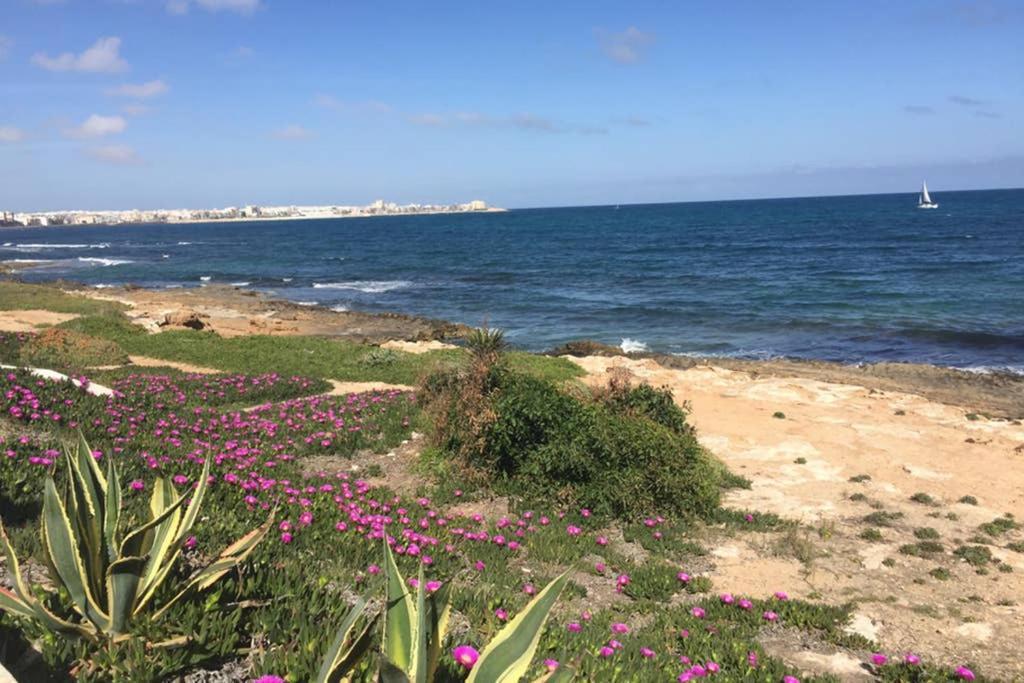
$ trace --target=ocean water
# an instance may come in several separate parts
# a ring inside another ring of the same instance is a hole
[[[0,229],[0,260],[39,260],[21,275],[28,280],[71,279],[98,286],[130,282],[147,287],[195,287],[224,282],[267,292],[297,302],[355,310],[403,312],[504,328],[513,343],[533,350],[580,338],[668,353],[754,357],[783,356],[853,362],[886,360],[924,362],[960,367],[1024,369],[1024,190],[937,193],[938,210],[917,210],[913,194],[523,210],[505,213],[175,225]]]

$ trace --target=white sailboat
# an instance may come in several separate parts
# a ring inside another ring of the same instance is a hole
[[[939,204],[931,199],[927,187],[926,182],[923,182],[921,192],[919,196],[918,209],[933,209],[938,208]]]

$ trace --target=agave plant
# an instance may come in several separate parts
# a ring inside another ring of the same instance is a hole
[[[369,651],[372,640],[372,632],[378,617],[374,615],[362,620],[368,611],[368,602],[366,598],[360,598],[347,614],[345,619],[323,661],[315,683],[342,683],[350,680],[349,675]]]
[[[431,593],[424,580],[423,569],[421,564],[414,598],[398,568],[389,546],[385,543],[387,600],[384,617],[382,681],[386,683],[426,683],[434,680],[451,614],[449,583],[444,584]],[[486,645],[467,680],[476,683],[516,683],[525,674],[535,653],[545,623],[567,580],[567,573],[563,573],[546,586],[527,606]]]
[[[485,324],[481,327],[472,329],[465,337],[467,347],[474,357],[483,361],[493,362],[507,346],[503,330],[492,328]]]
[[[13,614],[37,620],[53,631],[95,640],[124,638],[133,619],[150,611],[156,620],[188,594],[208,588],[245,559],[268,532],[273,518],[226,548],[216,560],[186,581],[171,598],[157,607],[154,603],[168,579],[197,518],[208,483],[210,461],[208,457],[191,500],[181,497],[166,478],[157,479],[149,503],[150,517],[146,523],[122,535],[120,531],[121,489],[118,474],[110,457],[105,477],[81,433],[75,448],[66,447],[64,451],[68,482],[62,497],[51,475],[45,482],[42,516],[43,552],[54,583],[70,597],[73,609],[82,620],[70,622],[55,615],[30,591],[23,578],[14,550],[0,522],[0,539],[14,585],[13,592],[0,587],[0,608]]]

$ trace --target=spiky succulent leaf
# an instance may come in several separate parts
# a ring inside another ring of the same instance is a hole
[[[410,670],[415,613],[415,607],[407,589],[406,583],[399,570],[390,547],[385,539],[386,604],[384,621],[383,648],[385,658],[402,672]]]
[[[440,661],[443,643],[447,633],[451,613],[450,592],[451,582],[446,582],[430,596],[428,608],[430,627],[430,635],[427,656],[427,680],[434,680]]]
[[[100,606],[90,587],[90,578],[83,563],[79,544],[75,530],[64,506],[61,502],[52,478],[48,477],[44,485],[43,521],[43,535],[48,557],[52,563],[57,575],[56,579],[66,588],[78,612],[101,630],[108,621],[108,617]]]
[[[486,645],[467,679],[467,683],[516,683],[524,676],[536,651],[545,623],[567,580],[568,571],[554,579],[511,621]]]
[[[420,562],[418,570],[415,611],[413,622],[412,645],[412,651],[410,655],[410,664],[407,672],[409,679],[415,683],[427,683],[428,648],[428,612],[426,602],[426,596],[424,568]]]
[[[326,654],[316,679],[316,683],[340,683],[348,678],[350,673],[368,652],[372,641],[372,631],[377,618],[376,614],[366,620],[360,630],[356,628],[359,621],[366,614],[368,603],[366,597],[360,597],[348,612],[334,640]]]
[[[112,563],[107,571],[107,588],[109,623],[107,629],[111,634],[118,635],[125,633],[132,614],[141,579],[142,572],[146,562],[144,557],[128,557],[119,559]]]

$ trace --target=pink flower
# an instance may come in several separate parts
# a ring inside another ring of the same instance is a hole
[[[788,675],[783,677],[783,683],[800,683],[799,679],[793,676]]]
[[[578,633],[582,630],[582,626],[577,622],[571,622],[566,627],[568,631],[574,633]]]
[[[641,647],[639,651],[644,658],[649,659],[655,657],[656,655],[655,651],[649,648],[645,647]]]
[[[599,562],[595,564],[595,569],[596,573],[600,574],[604,573],[606,569],[606,565],[601,562]]]
[[[881,653],[874,653],[871,657],[872,663],[877,666],[883,666],[888,662],[888,658],[885,654]]]
[[[592,614],[589,610],[585,610],[581,613],[580,618],[584,621],[585,621],[589,622],[592,618]]]
[[[546,659],[544,662],[545,667],[550,671],[556,670],[560,665],[559,661],[552,659]]]
[[[746,610],[752,610],[753,604],[750,600],[746,599],[740,599],[737,604],[740,608]]]
[[[508,615],[507,611],[501,608],[497,608],[494,613],[497,619],[501,621],[505,621],[508,619]]]
[[[381,572],[381,568],[376,564],[372,564],[367,567],[367,572],[372,575],[376,575]]]
[[[709,661],[704,665],[709,673],[715,673],[719,672],[721,667],[718,663],[713,661]]]
[[[677,678],[678,683],[687,683],[693,679],[693,673],[687,671],[680,674]]]
[[[747,662],[749,667],[754,668],[758,668],[759,658],[756,652],[750,651],[747,656]]]
[[[904,658],[905,663],[909,665],[915,666],[919,665],[921,661],[920,657],[912,653],[907,653]]]
[[[139,480],[133,480],[130,484],[130,488],[135,491],[140,491],[144,489],[145,485],[143,481]]]
[[[698,606],[694,606],[690,611],[692,616],[696,618],[701,619],[705,617],[706,613],[704,609]]]
[[[774,596],[777,600],[784,601],[788,600],[789,598],[787,593],[782,591],[778,591],[774,593]]]
[[[965,666],[961,666],[956,669],[955,674],[959,679],[964,680],[971,681],[975,680],[975,675],[973,671]]]
[[[724,594],[720,595],[720,601],[726,605],[730,605],[734,603],[734,596],[728,593]]]
[[[677,579],[681,582],[685,584],[690,582],[691,577],[688,573],[684,572],[679,572],[677,575]]]
[[[466,669],[471,669],[475,665],[479,658],[479,652],[473,647],[466,645],[462,645],[453,649],[452,654],[455,661]]]
[[[188,549],[192,549],[197,545],[197,541],[195,536],[189,536],[183,543],[184,548]]]
[[[476,571],[481,572],[486,568],[485,562],[479,560],[475,562],[474,567]]]
[[[620,622],[615,622],[617,623],[612,623],[610,628],[613,633],[620,634],[624,635],[629,633],[630,629],[628,625]]]
[[[535,587],[531,584],[524,584],[522,591],[526,594],[530,596],[535,595],[536,591]]]
[[[425,587],[428,593],[432,593],[437,591],[443,586],[442,582],[434,580],[426,582]]]
[[[293,535],[288,532],[282,532],[280,536],[281,542],[285,544],[290,544],[293,540]]]
[[[778,615],[776,612],[768,610],[763,613],[763,619],[770,622],[774,622],[778,620]]]
[[[596,539],[596,543],[600,546],[606,546],[608,543],[608,539],[604,536],[598,536]]]
[[[607,658],[614,654],[615,650],[609,646],[603,646],[599,651],[599,656]]]
[[[275,675],[263,675],[256,679],[254,679],[253,683],[286,683],[284,679]]]

